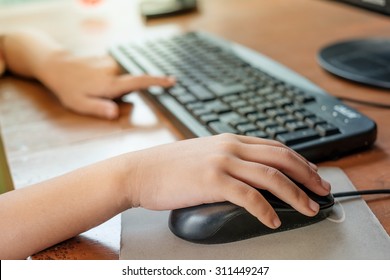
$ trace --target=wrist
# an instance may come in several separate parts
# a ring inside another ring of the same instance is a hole
[[[34,77],[45,84],[50,84],[51,80],[56,79],[62,79],[65,77],[57,77],[56,74],[58,68],[65,63],[75,56],[68,51],[61,49],[56,50],[52,50],[50,51],[38,60],[31,64],[31,70]]]
[[[117,177],[119,181],[118,185],[119,187],[119,194],[122,198],[121,203],[124,209],[135,208],[140,206],[140,190],[142,179],[143,178],[141,164],[142,158],[139,156],[142,152],[130,152],[117,157],[117,162],[115,167],[118,171],[118,175]]]
[[[47,60],[55,54],[64,51],[64,48],[45,34],[35,30],[29,30],[16,30],[15,31],[6,33],[3,37],[1,44],[2,54],[8,70],[12,73],[22,76],[32,78],[38,78],[37,75],[41,68],[45,65]]]

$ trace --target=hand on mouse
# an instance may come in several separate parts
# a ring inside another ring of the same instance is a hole
[[[154,210],[174,209],[206,203],[229,201],[245,208],[268,227],[275,228],[280,225],[280,221],[269,204],[255,188],[267,189],[305,215],[314,216],[318,210],[318,205],[310,200],[302,190],[292,182],[289,178],[301,183],[321,196],[329,193],[330,185],[319,177],[315,166],[290,149],[275,141],[229,134],[223,134],[214,136],[181,141],[135,152],[131,152],[90,165],[36,184],[0,195],[0,226],[3,235],[0,241],[0,258],[5,259],[23,258],[87,230],[132,207],[142,207]]]
[[[319,211],[319,205],[313,201],[294,183],[289,178],[301,183],[319,195],[328,195],[331,186],[318,175],[316,166],[310,163],[294,151],[278,142],[256,138],[225,134],[215,136],[188,140],[162,146],[138,152],[137,156],[133,157],[134,163],[137,167],[130,183],[131,187],[129,195],[132,207],[140,206],[149,209],[156,210],[173,209],[214,202],[229,201],[245,208],[267,226],[271,228],[276,228],[280,225],[280,221],[272,207],[255,188],[267,190],[286,202],[303,214],[313,216]]]

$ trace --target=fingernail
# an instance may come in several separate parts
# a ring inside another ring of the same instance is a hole
[[[331,187],[330,183],[321,178],[321,185],[326,191],[330,192],[331,188]]]
[[[318,204],[312,200],[310,198],[309,203],[309,207],[313,212],[317,213],[319,210],[319,204]]]
[[[309,165],[314,169],[317,171],[318,170],[318,166],[313,163],[309,162]]]
[[[117,117],[117,111],[115,107],[108,107],[105,112],[105,116],[109,119],[113,119]]]
[[[281,224],[281,222],[279,218],[277,217],[276,216],[273,220],[273,222],[274,228],[278,228]]]

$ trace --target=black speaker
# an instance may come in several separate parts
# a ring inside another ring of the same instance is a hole
[[[390,15],[390,0],[337,0],[335,1],[351,4],[360,7],[369,9],[375,11],[385,14]]]

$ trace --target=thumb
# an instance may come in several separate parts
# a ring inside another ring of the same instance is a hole
[[[80,100],[79,104],[76,108],[72,108],[76,111],[82,114],[89,115],[110,120],[115,119],[119,116],[119,109],[117,104],[113,101],[109,99],[88,96]]]

